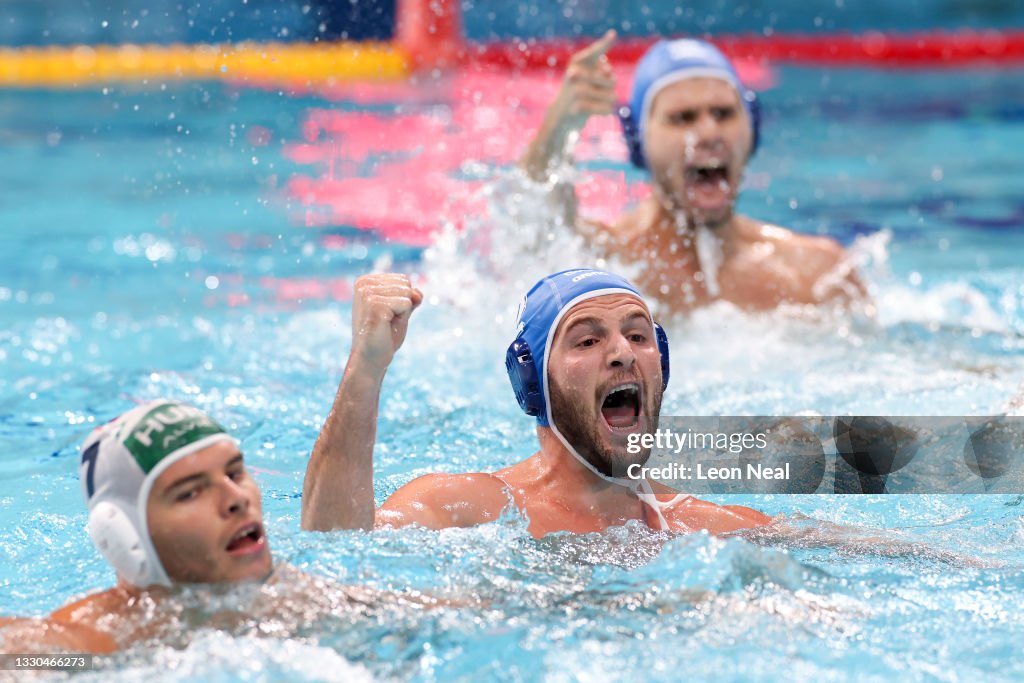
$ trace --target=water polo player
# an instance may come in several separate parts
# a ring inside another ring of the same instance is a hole
[[[272,561],[263,523],[259,488],[247,471],[236,441],[205,413],[186,404],[161,399],[138,406],[92,432],[83,445],[80,472],[82,489],[89,509],[88,534],[118,575],[118,585],[55,611],[48,620],[21,620],[2,631],[5,644],[16,641],[86,652],[108,652],[123,644],[109,633],[146,591],[151,594],[179,583],[227,583],[264,580],[272,573]]]
[[[745,166],[759,143],[760,113],[756,95],[742,84],[731,62],[713,45],[693,38],[657,42],[637,64],[629,106],[617,106],[614,75],[606,55],[616,36],[612,31],[571,58],[561,90],[519,164],[531,177],[544,182],[556,178],[554,196],[562,199],[570,223],[608,254],[642,265],[637,282],[645,292],[673,311],[687,311],[715,300],[725,300],[747,310],[769,309],[783,303],[810,304],[864,300],[864,290],[843,248],[831,238],[804,235],[733,212]],[[581,130],[590,116],[617,113],[620,117],[633,164],[648,172],[653,193],[610,226],[575,217],[575,194],[554,171],[561,164],[570,139]]]
[[[586,533],[639,519],[656,529],[687,531],[703,529],[716,533],[763,525],[771,520],[760,512],[740,506],[721,506],[678,494],[655,483],[625,476],[630,463],[645,461],[649,453],[628,454],[627,437],[659,414],[662,394],[669,377],[668,342],[636,288],[621,277],[600,270],[582,269],[560,272],[540,280],[523,299],[515,337],[505,361],[521,407],[535,419],[540,449],[531,457],[494,473],[434,474],[419,477],[398,490],[374,511],[372,458],[381,385],[389,364],[405,337],[410,316],[423,297],[405,275],[368,275],[357,281],[353,312],[353,345],[337,396],[308,464],[304,489],[302,523],[308,529],[364,528],[416,524],[431,528],[470,526],[495,520],[512,501],[529,519],[529,531],[536,537],[559,531]]]

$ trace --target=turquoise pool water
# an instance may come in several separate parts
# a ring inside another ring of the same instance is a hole
[[[358,89],[299,95],[203,83],[71,92],[6,91],[0,99],[0,321],[0,557],[0,614],[45,614],[70,597],[110,586],[114,576],[87,540],[77,477],[78,444],[90,429],[142,399],[182,397],[210,411],[238,435],[261,486],[274,556],[316,576],[387,590],[415,588],[479,606],[431,611],[399,609],[353,614],[330,607],[331,588],[320,588],[306,615],[293,594],[289,614],[239,622],[227,631],[201,627],[103,661],[93,680],[357,680],[363,678],[415,680],[611,680],[624,678],[766,680],[785,675],[799,679],[1020,680],[1024,544],[1019,496],[743,497],[741,501],[808,527],[827,520],[926,545],[935,552],[891,558],[792,541],[763,544],[698,536],[669,538],[632,526],[592,536],[531,539],[518,518],[471,530],[312,534],[299,531],[299,501],[306,458],[331,401],[349,345],[349,285],[374,266],[418,273],[428,297],[385,384],[377,462],[378,501],[415,476],[434,471],[492,470],[534,451],[534,436],[504,380],[503,353],[524,282],[553,264],[570,265],[585,255],[561,236],[541,258],[521,254],[512,237],[547,240],[550,220],[526,187],[517,199],[507,168],[539,112],[516,81],[465,73],[435,87]],[[878,318],[810,321],[788,314],[750,316],[719,306],[669,324],[674,366],[665,414],[855,414],[982,415],[1002,412],[1024,382],[1024,198],[1024,94],[1020,71],[896,72],[780,69],[769,75],[764,145],[750,167],[741,211],[801,230],[834,235],[858,254],[879,310]],[[614,184],[642,179],[622,164],[612,127],[597,125],[581,148],[584,174]],[[457,223],[464,234],[425,252],[429,230]],[[214,601],[248,609],[260,600],[246,588]],[[943,555],[948,550],[1003,566],[973,569]],[[200,606],[212,596],[201,592],[181,598]],[[615,203],[599,192],[595,212]],[[485,238],[499,247],[481,256]]]

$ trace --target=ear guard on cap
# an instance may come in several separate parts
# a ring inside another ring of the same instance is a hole
[[[646,169],[646,162],[643,154],[642,143],[639,132],[632,110],[629,105],[623,104],[618,109],[617,114],[622,127],[624,138],[628,148],[630,161],[635,167],[642,169]]]
[[[624,139],[629,151],[630,162],[636,167],[642,169],[647,169],[647,165],[643,150],[643,142],[640,136],[639,127],[631,107],[627,104],[623,104],[618,108],[617,113],[623,132]],[[752,138],[750,157],[754,155],[758,148],[760,140],[761,114],[761,108],[760,101],[756,93],[752,90],[744,88],[740,95],[746,103],[751,120]]]
[[[105,558],[128,583],[138,586],[146,586],[153,582],[153,568],[149,567],[148,556],[134,523],[128,513],[114,503],[102,500],[94,506],[89,515],[88,528],[89,534],[95,544]]]
[[[506,354],[506,369],[518,403],[526,414],[533,417],[544,416],[546,412],[545,399],[542,388],[542,380],[528,343],[520,336],[510,344]],[[655,323],[654,328],[661,361],[662,378],[663,382],[662,390],[666,390],[670,376],[670,361],[668,337],[663,327]]]
[[[164,574],[163,569],[152,562],[132,511],[116,500],[101,500],[92,505],[89,512],[87,529],[90,537],[102,555],[123,579],[135,586],[147,586],[153,583],[169,583]],[[102,433],[117,428],[114,420],[90,434],[90,439],[96,438],[83,450],[80,463],[80,474],[87,501],[92,499],[96,492],[96,479],[97,461],[100,456]]]
[[[539,374],[528,343],[520,337],[512,342],[507,351],[505,365],[515,396],[522,410],[528,415],[534,417],[544,415],[544,401]]]
[[[670,376],[670,364],[669,343],[667,335],[664,329],[660,324],[654,323],[656,339],[661,359],[662,381],[663,379],[662,391],[666,391]]]
[[[747,102],[749,114],[751,118],[752,138],[750,157],[754,155],[759,146],[762,114],[761,111],[761,102],[755,91],[745,87],[740,96]]]

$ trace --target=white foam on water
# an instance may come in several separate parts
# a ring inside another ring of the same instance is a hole
[[[295,638],[283,639],[233,636],[221,631],[202,631],[183,649],[147,646],[125,654],[118,671],[107,669],[83,676],[80,680],[157,683],[163,681],[266,681],[359,683],[372,681],[373,677],[364,667],[351,663],[332,649],[311,644]]]
[[[464,217],[461,228],[448,221],[435,242],[424,254],[424,273],[433,294],[463,310],[498,301],[518,302],[535,282],[551,273],[576,267],[593,267],[611,269],[628,276],[633,269],[603,259],[567,221],[570,217],[563,209],[560,193],[572,190],[566,183],[574,181],[571,169],[565,168],[549,183],[534,182],[517,170],[510,172],[479,190],[488,203],[486,216]]]
[[[1024,362],[1007,354],[992,357],[970,345],[980,337],[995,335],[987,341],[999,345],[1021,345],[1011,321],[991,304],[985,293],[965,281],[941,283],[925,288],[913,288],[895,280],[890,271],[889,230],[856,238],[834,276],[841,279],[853,268],[867,284],[874,305],[849,311],[807,306],[783,306],[765,313],[746,313],[725,302],[716,303],[681,317],[661,319],[671,338],[673,377],[663,412],[675,414],[742,413],[791,413],[808,410],[844,413],[867,410],[895,414],[976,414],[1002,411],[1024,380]],[[500,328],[502,338],[511,339],[515,306],[536,280],[555,271],[579,265],[606,268],[632,278],[640,266],[601,258],[568,223],[555,194],[564,189],[558,182],[572,182],[571,169],[559,169],[560,177],[548,184],[532,183],[516,170],[485,186],[488,215],[466,219],[460,231],[450,223],[424,259],[431,303],[457,311],[465,333],[474,327],[471,319],[481,320],[485,337]],[[697,237],[702,265],[714,275],[721,254],[712,234]]]

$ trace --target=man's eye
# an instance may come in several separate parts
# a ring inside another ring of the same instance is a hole
[[[580,341],[578,345],[585,347],[590,347],[596,344],[598,340],[591,338],[587,338]]]
[[[674,125],[687,124],[694,122],[696,119],[696,112],[690,111],[673,112],[669,116],[669,122]]]
[[[630,340],[635,343],[641,344],[646,342],[647,338],[644,334],[637,333],[630,335]]]
[[[245,469],[238,469],[228,473],[229,478],[236,482],[240,481],[245,478],[246,474]]]
[[[183,502],[191,500],[198,497],[200,491],[200,487],[194,487],[181,492],[175,496],[175,500],[178,502]]]
[[[724,121],[730,119],[736,114],[735,108],[729,107],[721,107],[712,109],[712,114],[717,121]]]

